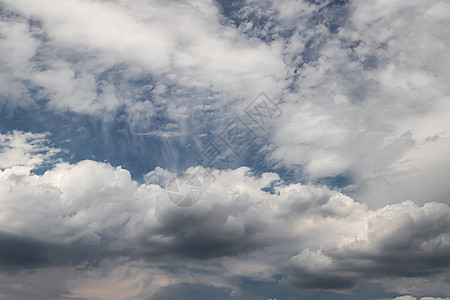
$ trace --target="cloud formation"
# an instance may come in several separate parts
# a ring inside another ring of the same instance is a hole
[[[353,195],[373,205],[386,205],[377,198],[392,195],[399,199],[407,200],[413,197],[445,201],[446,185],[440,181],[442,173],[433,171],[445,164],[448,171],[449,125],[447,121],[448,107],[448,68],[449,54],[444,49],[448,46],[447,27],[442,25],[448,15],[448,4],[441,1],[424,2],[416,1],[380,1],[369,3],[351,1],[338,5],[349,18],[343,19],[324,19],[305,28],[301,22],[293,29],[296,33],[290,40],[289,47],[297,47],[285,55],[291,58],[288,67],[295,71],[293,90],[285,92],[282,108],[286,113],[279,121],[272,138],[273,150],[269,155],[275,163],[290,167],[296,166],[302,174],[314,179],[345,175],[358,191]],[[429,188],[408,189],[428,179],[432,175],[437,184],[429,183]],[[271,9],[281,11],[282,4],[275,2]],[[335,9],[337,4],[333,3],[318,10]],[[316,55],[305,61],[304,56],[312,52]],[[283,21],[284,15],[280,13],[275,16]],[[286,24],[280,20],[280,30]]]
[[[450,57],[448,53],[450,5],[444,1],[377,0],[372,2],[329,0],[222,1],[94,0],[1,0],[0,11],[0,298],[15,299],[83,298],[90,299],[169,299],[188,294],[190,298],[239,299],[330,299],[331,292],[365,298],[375,288],[384,299],[440,299],[449,295],[450,209],[448,179],[450,175],[449,104]],[[193,159],[237,117],[241,117],[258,137],[243,155],[237,157],[232,168],[206,169]],[[169,202],[164,185],[178,172],[211,172],[216,181],[203,184],[202,198],[194,207],[180,208]],[[245,116],[244,108],[263,91],[280,107],[280,114],[263,130]]]
[[[234,26],[228,26],[212,1],[173,2],[167,5],[157,1],[110,2],[65,0],[61,1],[50,0],[38,4],[32,1],[6,1],[2,9],[15,14],[2,28],[5,41],[2,53],[4,68],[12,68],[14,79],[10,78],[17,85],[25,82],[37,88],[42,88],[50,107],[63,110],[69,109],[78,113],[100,114],[123,106],[132,107],[136,101],[129,93],[135,93],[122,83],[137,80],[145,76],[153,78],[149,88],[155,98],[175,84],[179,90],[192,88],[202,90],[213,87],[214,91],[223,94],[221,99],[230,101],[237,97],[254,97],[263,87],[275,91],[280,89],[284,75],[284,66],[279,48],[254,40],[247,40]],[[122,69],[120,81],[107,80],[107,74],[118,68]],[[7,51],[19,43],[25,43],[31,45],[21,52]],[[173,108],[183,110],[184,104],[175,102]],[[67,59],[67,54],[78,59]]]
[[[297,288],[340,290],[349,289],[362,280],[375,280],[385,278],[412,278],[448,276],[450,241],[450,209],[447,204],[431,202],[421,206],[409,201],[373,210],[340,193],[321,186],[283,183],[275,173],[265,173],[257,177],[247,168],[224,171],[213,170],[216,181],[205,188],[203,198],[195,206],[185,209],[177,207],[167,200],[163,187],[152,182],[140,183],[133,180],[127,170],[94,161],[83,161],[73,164],[58,162],[42,175],[33,174],[19,165],[3,168],[0,172],[2,246],[0,264],[4,270],[102,264],[105,259],[113,263],[121,258],[133,265],[146,260],[158,274],[164,266],[163,286],[174,283],[171,260],[183,262],[201,280],[203,271],[189,264],[191,258],[203,260],[204,267],[214,274],[229,272],[230,277],[219,279],[221,285],[232,286],[230,279],[236,276],[260,277],[260,272],[269,272],[262,277],[272,281],[277,274],[283,277],[281,283]],[[123,265],[96,284],[93,279],[74,289],[72,293],[89,292],[90,288],[105,285],[125,270]],[[21,154],[31,161],[35,161],[32,148],[23,147],[20,142],[25,133],[8,134],[9,144],[26,150]],[[258,253],[254,267],[238,268],[236,262],[253,253]],[[136,280],[143,281],[152,289],[154,277],[136,269]],[[171,174],[159,168],[147,178],[165,177]],[[115,287],[125,294],[131,286],[123,281]],[[264,252],[272,257],[263,264],[265,258]],[[273,191],[264,191],[272,185]]]

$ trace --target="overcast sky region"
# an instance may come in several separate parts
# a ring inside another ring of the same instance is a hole
[[[450,1],[441,0],[0,0],[0,300],[52,299],[131,300],[195,299],[304,300],[450,300]]]

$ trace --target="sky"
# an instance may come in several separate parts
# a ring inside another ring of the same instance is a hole
[[[0,299],[16,300],[39,299],[245,299],[256,300],[319,299],[450,300],[450,50],[450,2],[443,0],[185,0],[0,0]]]

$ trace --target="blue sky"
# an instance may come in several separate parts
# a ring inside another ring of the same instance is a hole
[[[450,175],[450,55],[449,2],[436,0],[317,1],[299,0],[254,1],[66,0],[0,0],[0,299],[373,299],[422,300],[443,299],[450,294],[450,207],[448,179]],[[195,205],[180,208],[169,200],[166,185],[181,174],[196,174],[203,187]]]

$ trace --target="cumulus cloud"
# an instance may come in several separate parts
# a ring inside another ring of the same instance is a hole
[[[326,243],[321,249],[313,250],[308,248],[290,259],[291,263],[287,268],[290,273],[287,279],[288,283],[302,287],[309,287],[316,288],[326,285],[330,288],[347,288],[353,286],[361,276],[367,276],[373,278],[396,277],[417,277],[446,272],[449,263],[448,256],[450,237],[446,229],[450,226],[449,211],[448,205],[437,203],[427,203],[422,208],[411,202],[403,202],[403,203],[387,206],[376,211],[368,211],[364,216],[360,237],[347,241],[340,240]]]
[[[247,168],[224,171],[212,170],[217,180],[205,187],[201,201],[191,208],[180,208],[172,204],[166,197],[163,187],[150,181],[155,178],[171,176],[161,168],[147,177],[148,183],[137,183],[126,169],[92,161],[82,161],[74,164],[60,162],[41,175],[25,172],[20,165],[4,168],[0,173],[2,245],[0,261],[4,270],[67,266],[89,265],[92,272],[104,272],[94,268],[105,259],[117,260],[121,257],[135,266],[130,271],[124,266],[113,267],[106,277],[94,275],[91,280],[79,282],[71,292],[78,297],[90,292],[91,298],[104,289],[98,287],[113,282],[122,282],[115,287],[123,294],[137,286],[145,286],[142,291],[155,290],[154,286],[175,284],[177,276],[166,270],[161,277],[157,268],[153,277],[137,268],[138,261],[158,262],[167,268],[171,267],[170,258],[188,265],[203,283],[201,273],[190,264],[190,258],[204,260],[209,272],[229,274],[224,278],[215,278],[220,284],[231,288],[231,278],[238,276],[272,280],[277,273],[283,276],[282,283],[298,288],[341,290],[353,287],[358,281],[385,278],[415,278],[448,274],[450,243],[450,209],[447,204],[433,202],[420,206],[410,201],[386,206],[377,210],[371,210],[347,196],[322,186],[283,183],[275,173],[265,173],[257,177]],[[27,152],[21,154],[33,162],[36,154]],[[124,272],[133,279],[129,284],[121,277]],[[253,253],[256,257],[254,263],[244,257]],[[25,133],[9,137],[20,141]],[[24,146],[12,140],[9,145]],[[264,190],[273,185],[273,192]]]

